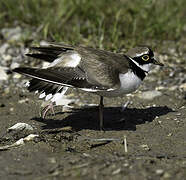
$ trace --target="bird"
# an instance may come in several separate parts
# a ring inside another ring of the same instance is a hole
[[[138,46],[130,49],[125,53],[116,53],[104,50],[92,48],[93,47],[77,46],[69,45],[61,43],[50,43],[46,45],[30,47],[30,52],[26,54],[27,56],[46,61],[50,63],[48,67],[42,68],[20,67],[13,69],[13,72],[22,74],[32,78],[28,84],[28,91],[37,91],[45,94],[46,97],[54,99],[59,98],[66,92],[68,88],[74,88],[91,93],[96,94],[100,96],[99,111],[99,124],[101,131],[103,128],[103,110],[104,106],[103,101],[103,97],[116,97],[131,93],[137,90],[142,82],[154,66],[155,65],[163,66],[163,64],[156,59],[155,60],[154,54],[151,48],[147,46]],[[48,110],[53,108],[49,105],[45,110],[45,115]]]

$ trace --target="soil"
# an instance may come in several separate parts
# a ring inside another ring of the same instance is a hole
[[[186,91],[180,88],[185,82],[185,61],[181,62],[175,62],[171,65],[172,69],[160,68],[150,74],[138,91],[129,96],[125,96],[121,98],[104,98],[104,131],[99,131],[98,107],[93,105],[99,103],[99,97],[95,95],[73,90],[70,92],[72,97],[79,100],[78,103],[72,104],[73,109],[66,111],[62,111],[62,107],[55,107],[55,116],[48,114],[45,120],[40,117],[41,107],[41,103],[35,95],[26,91],[17,84],[22,81],[23,77],[14,82],[13,85],[9,85],[9,90],[1,89],[0,102],[0,117],[1,121],[0,132],[0,146],[8,145],[12,144],[18,140],[27,136],[30,132],[26,131],[18,132],[7,132],[7,128],[19,122],[26,123],[34,127],[32,134],[40,135],[32,141],[26,142],[24,145],[0,151],[0,179],[7,180],[15,179],[20,180],[33,180],[68,179],[72,180],[85,179],[113,179],[117,180],[122,179],[130,180],[159,179],[173,179],[182,180],[186,179]],[[140,92],[148,91],[157,90],[162,94],[149,100],[139,97]],[[121,113],[121,105],[126,103],[127,101],[131,102],[125,110]]]
[[[27,134],[13,133],[5,133],[7,128],[18,122],[22,122],[27,123],[35,127],[34,133],[39,134],[38,138],[19,147],[0,152],[0,175],[1,179],[94,179],[181,179],[186,179],[186,105],[186,101],[180,91],[171,91],[163,92],[161,96],[149,101],[141,99],[135,96],[130,98],[132,103],[122,113],[119,104],[122,104],[128,100],[126,97],[105,99],[104,118],[104,125],[105,131],[99,131],[98,111],[98,107],[78,108],[72,109],[71,112],[61,112],[61,107],[55,107],[56,116],[48,115],[46,119],[42,119],[39,115],[40,109],[40,104],[32,93],[24,92],[26,93],[12,90],[11,93],[1,95],[0,101],[1,129],[1,145],[11,144]],[[78,96],[90,103],[94,103],[99,100],[97,96],[74,91],[74,95]],[[124,141],[125,137],[127,144],[127,153],[124,147]],[[108,139],[107,141],[98,141],[103,138]],[[112,141],[108,140],[113,137]]]

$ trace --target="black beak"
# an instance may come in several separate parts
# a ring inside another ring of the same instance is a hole
[[[153,64],[161,66],[164,66],[164,64],[160,63],[158,60],[154,59],[153,60]]]

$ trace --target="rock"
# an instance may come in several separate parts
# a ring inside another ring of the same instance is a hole
[[[5,71],[6,68],[5,68],[1,66],[0,67],[0,80],[5,80],[5,82],[8,78],[8,76]]]
[[[4,54],[9,46],[9,44],[8,43],[4,43],[0,48],[0,54]]]
[[[184,83],[180,85],[179,88],[182,90],[186,91],[186,83]]]
[[[2,151],[17,147],[23,145],[27,142],[29,141],[33,141],[36,137],[39,137],[39,135],[35,134],[31,134],[29,135],[24,138],[19,139],[19,140],[12,144],[3,146],[0,146],[0,151]]]
[[[12,56],[8,54],[8,55],[3,54],[2,57],[4,61],[10,61],[12,58]]]
[[[168,179],[172,177],[171,176],[168,172],[165,172],[163,176],[164,179]]]
[[[14,69],[20,66],[20,64],[16,62],[14,62],[10,65],[10,69]]]
[[[8,40],[15,41],[17,41],[21,39],[22,35],[22,31],[20,27],[18,26],[19,27],[11,28],[5,28],[1,30],[2,35]]]
[[[147,144],[143,144],[139,146],[142,147],[144,150],[149,151],[150,151],[150,149],[148,145]]]
[[[35,139],[37,137],[39,137],[39,135],[35,134],[32,134],[28,135],[28,136],[24,138],[24,142],[27,141],[31,141]]]
[[[168,88],[169,91],[174,91],[178,89],[178,87],[179,86],[175,85]]]
[[[25,130],[32,131],[33,129],[34,128],[30,125],[25,123],[18,123],[7,129],[8,132],[12,131],[16,131],[17,132]]]
[[[157,97],[161,96],[163,94],[159,91],[155,90],[151,91],[146,91],[141,93],[137,95],[139,98],[147,100],[152,100]]]
[[[14,82],[18,82],[16,80],[21,78],[22,75],[17,73],[16,72],[13,76],[13,79],[16,81]]]
[[[164,171],[163,169],[157,169],[156,172],[156,174],[161,175],[165,172]]]
[[[41,40],[40,43],[41,46],[49,45],[49,42],[45,41],[46,40]]]
[[[163,86],[158,86],[154,89],[159,90],[165,90],[167,88]]]

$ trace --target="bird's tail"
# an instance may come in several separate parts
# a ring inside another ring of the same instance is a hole
[[[58,59],[58,56],[64,52],[69,51],[67,50],[72,50],[75,48],[72,46],[59,43],[61,44],[51,43],[50,44],[42,46],[36,47],[31,47],[29,48],[29,52],[25,55],[28,56],[39,59],[49,62],[53,62],[57,57]]]

